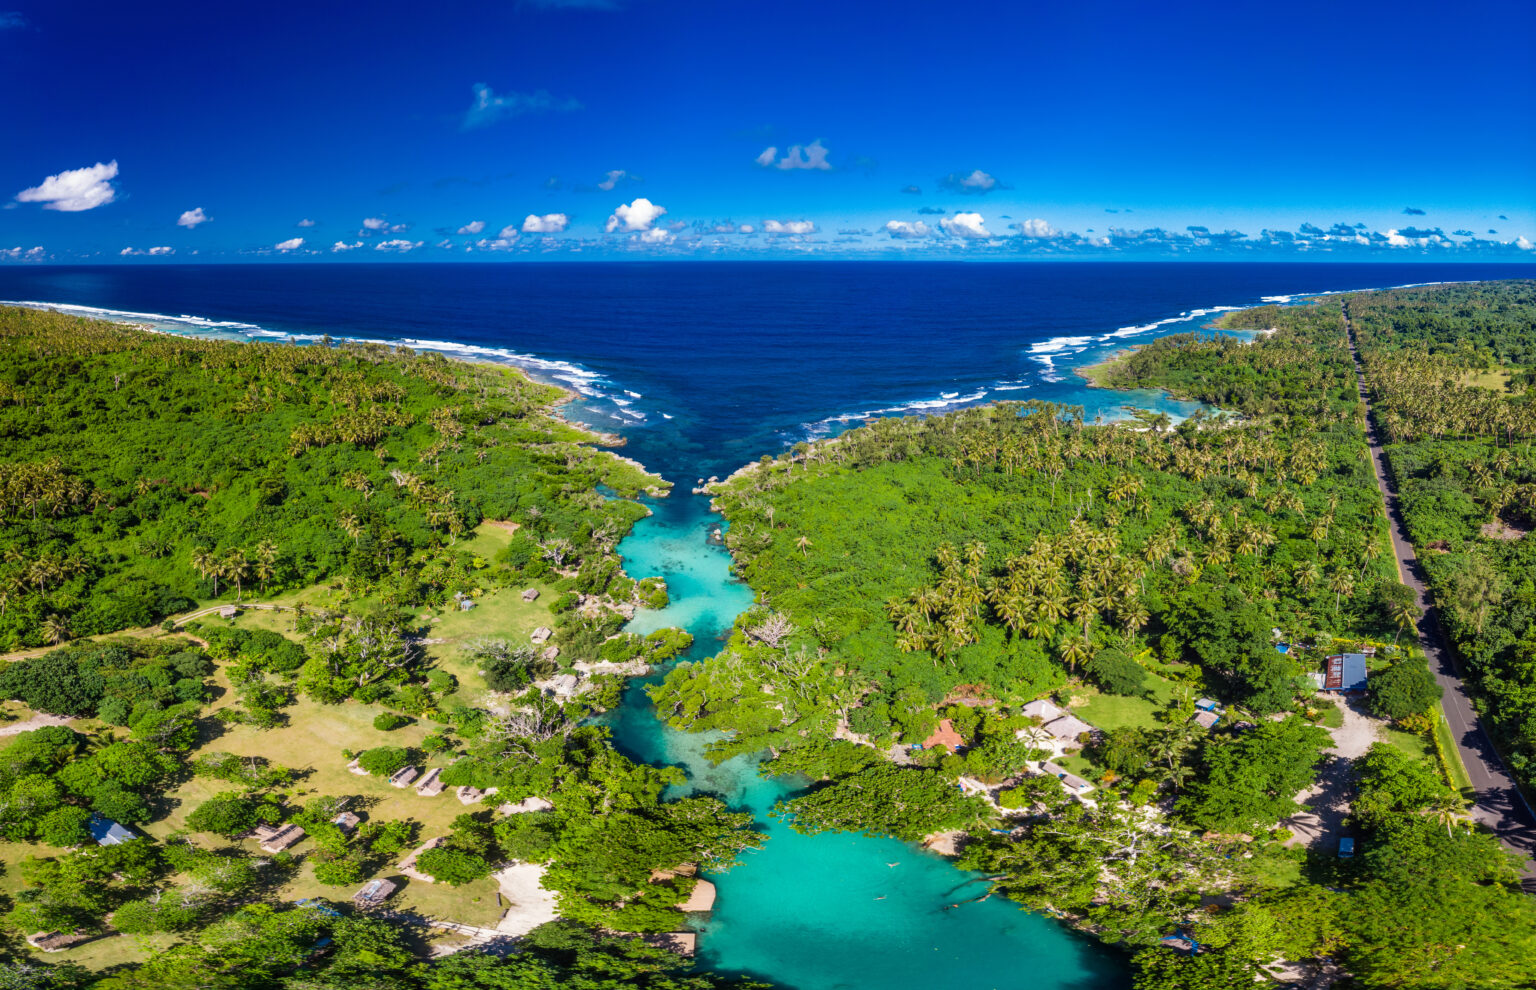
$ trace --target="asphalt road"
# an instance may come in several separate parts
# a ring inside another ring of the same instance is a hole
[[[1482,727],[1469,690],[1464,683],[1442,630],[1425,575],[1409,539],[1395,488],[1390,483],[1381,445],[1382,438],[1370,402],[1353,328],[1345,302],[1344,317],[1355,362],[1360,395],[1368,411],[1368,440],[1377,484],[1385,504],[1393,548],[1402,582],[1413,590],[1421,614],[1417,626],[1420,644],[1444,693],[1442,701],[1445,716],[1476,794],[1471,809],[1473,819],[1493,832],[1513,852],[1522,857],[1528,889],[1536,885],[1536,871],[1530,861],[1536,857],[1536,816],[1508,773],[1490,739]]]

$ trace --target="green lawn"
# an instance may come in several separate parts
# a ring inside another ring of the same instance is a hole
[[[1423,736],[1388,727],[1384,727],[1379,730],[1379,741],[1389,744],[1415,759],[1427,759],[1433,762],[1436,758],[1431,742]]]
[[[1165,708],[1174,695],[1177,685],[1172,681],[1149,672],[1147,697],[1137,697],[1103,694],[1093,690],[1086,703],[1073,709],[1073,714],[1097,728],[1110,729],[1125,727],[1153,728],[1158,725],[1155,714]]]

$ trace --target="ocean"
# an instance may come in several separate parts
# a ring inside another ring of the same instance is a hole
[[[625,451],[677,485],[618,547],[632,576],[665,575],[674,603],[633,620],[636,632],[677,624],[697,636],[685,660],[709,657],[753,595],[730,575],[728,556],[704,540],[712,518],[706,498],[688,494],[696,482],[806,439],[829,436],[872,415],[918,414],[1001,400],[1039,399],[1084,406],[1088,419],[1116,417],[1128,403],[1186,416],[1195,406],[1154,394],[1089,389],[1073,370],[1126,346],[1203,326],[1221,311],[1309,294],[1432,282],[1531,277],[1532,265],[1224,263],[785,263],[325,264],[63,268],[0,267],[0,300],[58,305],[70,311],[149,324],[168,331],[244,339],[350,337],[406,344],[473,359],[508,361],[581,394],[569,415],[627,438]],[[609,720],[617,746],[637,758],[686,768],[691,790],[714,794],[756,815],[770,841],[721,877],[716,911],[701,930],[700,963],[713,968],[748,973],[795,990],[1103,990],[1130,985],[1122,956],[997,898],[949,909],[984,888],[940,858],[894,840],[835,834],[800,837],[767,813],[790,784],[759,779],[749,757],[712,767],[700,756],[704,738],[672,732],[656,719],[638,682]]]

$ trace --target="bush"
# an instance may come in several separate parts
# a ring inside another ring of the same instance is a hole
[[[337,858],[315,863],[314,876],[317,882],[331,886],[348,886],[360,882],[366,874],[362,864],[348,858]]]
[[[1373,713],[1381,717],[1398,720],[1426,712],[1439,702],[1443,693],[1423,659],[1413,658],[1400,661],[1387,670],[1376,675],[1369,682],[1369,705]]]
[[[393,712],[382,712],[373,719],[373,725],[375,729],[386,732],[409,725],[413,721],[409,717]]]
[[[1146,690],[1146,672],[1127,654],[1121,649],[1102,649],[1086,666],[1087,675],[1105,691],[1112,694],[1126,696],[1138,696]]]
[[[365,751],[357,757],[360,767],[374,775],[388,777],[410,764],[410,755],[407,749],[395,747],[380,747]]]
[[[281,817],[280,810],[274,805],[249,798],[235,792],[225,792],[210,798],[191,812],[186,819],[187,826],[196,831],[213,833],[232,839],[237,838],[249,832],[262,822],[274,823]]]
[[[37,834],[40,842],[60,848],[67,848],[83,844],[92,838],[87,826],[92,814],[84,808],[67,806],[57,808],[44,815],[38,823]]]
[[[491,864],[479,855],[448,847],[440,847],[423,852],[417,859],[417,869],[439,881],[455,886],[461,886],[489,875],[494,870]]]
[[[575,592],[566,592],[551,602],[549,608],[553,614],[562,614],[575,608],[580,600],[580,595]]]

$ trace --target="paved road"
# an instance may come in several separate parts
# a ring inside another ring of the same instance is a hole
[[[1536,816],[1513,782],[1480,721],[1443,632],[1427,586],[1427,578],[1410,543],[1395,487],[1390,483],[1382,449],[1382,437],[1370,402],[1347,302],[1342,310],[1357,371],[1359,392],[1368,412],[1368,440],[1377,483],[1385,503],[1400,580],[1414,591],[1421,616],[1417,626],[1420,644],[1442,689],[1444,714],[1474,788],[1473,819],[1493,831],[1507,847],[1528,861],[1536,857]],[[1536,870],[1529,861],[1524,868],[1528,888],[1535,886]]]

